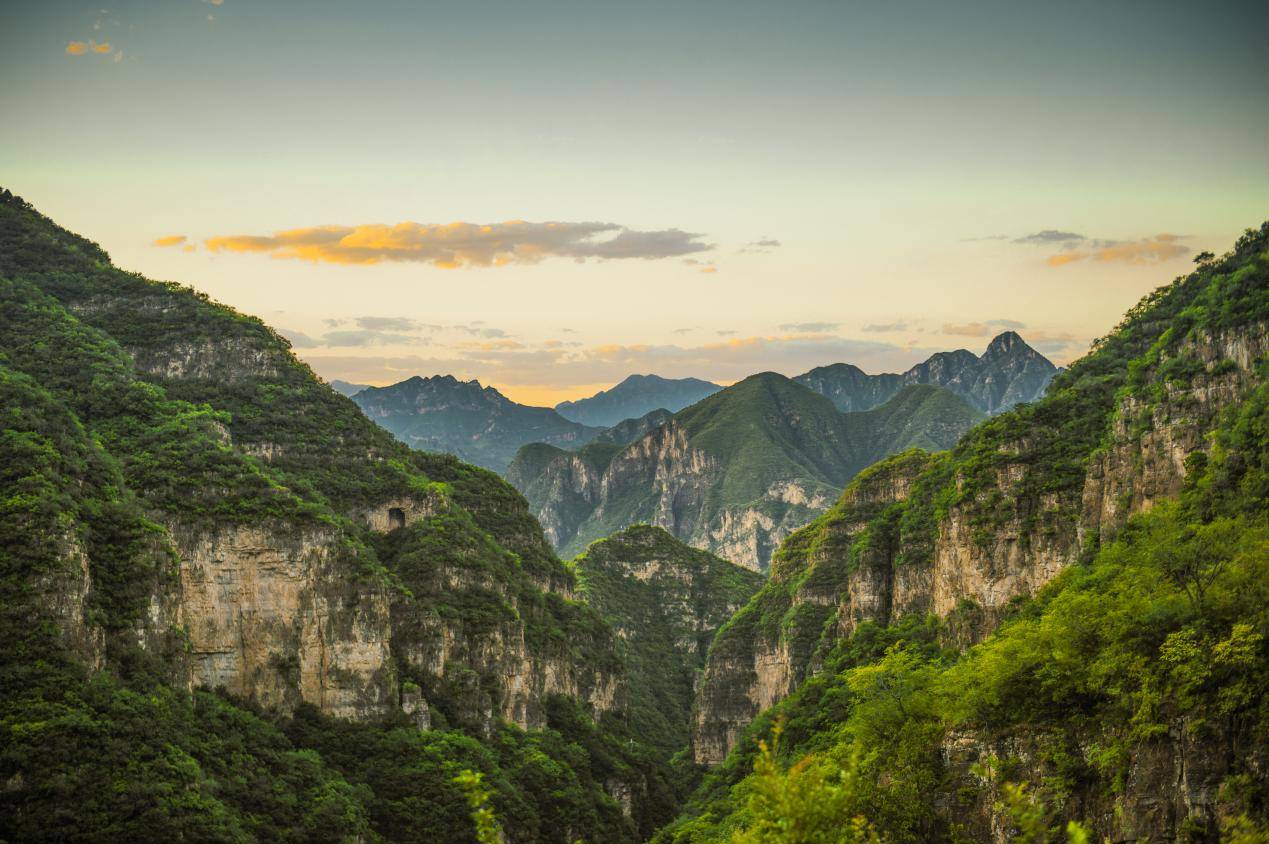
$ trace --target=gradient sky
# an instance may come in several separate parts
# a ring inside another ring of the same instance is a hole
[[[1197,250],[1224,251],[1241,230],[1269,216],[1269,3],[462,2],[271,2],[252,0],[79,3],[11,0],[0,7],[0,182],[64,225],[101,243],[119,266],[194,286],[281,329],[322,376],[376,384],[444,372],[493,384],[517,400],[546,404],[591,393],[637,371],[730,382],[760,369],[794,374],[835,360],[873,372],[902,369],[940,349],[981,349],[997,331],[1011,327],[1060,363],[1076,357],[1146,292],[1185,271]]]

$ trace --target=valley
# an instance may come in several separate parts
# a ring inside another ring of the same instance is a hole
[[[0,836],[8,840],[475,840],[486,807],[508,842],[767,841],[795,825],[804,841],[1259,840],[1266,823],[1269,448],[1269,222],[1144,299],[1085,356],[1060,371],[1009,331],[979,356],[949,352],[898,376],[869,376],[842,363],[792,378],[766,371],[698,396],[595,403],[587,414],[516,405],[491,388],[443,376],[336,393],[266,324],[187,288],[120,270],[102,250],[7,191],[0,195],[0,610],[6,645],[0,652]]]

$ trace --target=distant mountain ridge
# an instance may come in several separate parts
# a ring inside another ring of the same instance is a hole
[[[984,412],[992,415],[1040,398],[1059,368],[1030,346],[1015,331],[1006,331],[994,338],[980,357],[965,349],[938,353],[901,374],[891,373],[868,375],[852,364],[840,363],[815,368],[793,379],[826,396],[842,411],[868,410],[887,401],[906,385],[925,384],[943,387],[959,395]]]
[[[365,415],[404,442],[417,449],[449,453],[502,474],[521,445],[536,442],[579,447],[589,441],[603,429],[569,421],[550,408],[521,405],[507,398],[494,388],[483,386],[476,380],[463,382],[450,375],[426,377],[416,376],[388,387],[369,387],[351,396]]]
[[[985,415],[951,392],[931,385],[909,385],[880,408],[841,414],[827,398],[785,376],[770,372],[751,376],[679,412],[641,438],[621,448],[595,442],[576,453],[537,443],[520,450],[506,476],[526,497],[549,539],[568,556],[582,550],[590,542],[641,521],[660,526],[681,540],[752,569],[765,569],[772,550],[783,538],[827,508],[854,475],[883,456],[914,447],[945,449]]]
[[[628,419],[638,418],[656,409],[664,409],[676,412],[722,389],[721,385],[695,378],[669,379],[653,374],[637,375],[629,376],[611,389],[600,392],[588,398],[558,403],[554,409],[567,419],[587,425],[610,427]]]
[[[342,395],[350,397],[363,390],[370,388],[371,385],[354,383],[336,379],[334,379],[329,382],[331,388]]]

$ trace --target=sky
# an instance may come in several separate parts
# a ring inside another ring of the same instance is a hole
[[[1246,2],[579,2],[353,2],[4,0],[0,11],[0,182],[61,224],[102,244],[120,267],[192,286],[279,329],[321,376],[375,385],[444,372],[494,385],[516,401],[546,405],[594,393],[635,372],[732,382],[756,371],[798,372],[842,360],[871,372],[900,371],[940,350],[981,350],[1001,330],[1012,330],[1060,364],[1077,358],[1145,293],[1185,272],[1198,251],[1224,252],[1241,231],[1269,217],[1269,4]]]

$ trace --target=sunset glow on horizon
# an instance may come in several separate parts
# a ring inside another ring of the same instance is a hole
[[[1269,217],[1269,64],[1263,42],[1269,11],[1263,4],[1069,4],[643,3],[380,3],[369,13],[353,4],[182,0],[161,4],[29,4],[0,11],[1,183],[68,227],[101,243],[119,267],[190,285],[277,328],[320,376],[378,386],[433,373],[479,379],[521,402],[546,405],[591,394],[637,372],[729,383],[764,369],[794,374],[832,362],[852,362],[868,372],[901,371],[941,350],[981,351],[999,331],[1013,330],[1058,364],[1077,358],[1145,293],[1187,271],[1195,253],[1223,250],[1243,229]]]

